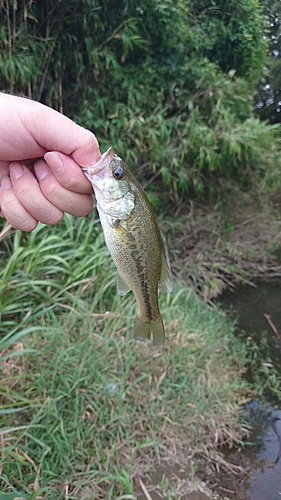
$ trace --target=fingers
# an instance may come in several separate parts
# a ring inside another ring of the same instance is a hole
[[[39,221],[51,225],[58,223],[63,217],[64,212],[77,216],[85,216],[92,210],[93,204],[92,187],[78,165],[70,158],[60,153],[53,152],[45,156],[48,161],[40,160],[35,163],[34,170],[36,177],[23,163],[17,162],[10,163],[9,176],[3,176],[0,191],[0,201],[1,213],[14,228],[29,231],[33,230]]]
[[[93,165],[100,159],[101,155],[96,137],[89,131],[79,126],[65,116],[42,104],[26,99],[5,94],[0,92],[1,118],[6,127],[0,127],[0,216],[4,216],[13,227],[27,231],[34,229],[39,221],[48,224],[56,224],[63,217],[63,213],[67,212],[75,216],[84,216],[90,212],[93,204],[92,189],[91,185],[82,172],[80,166],[87,167]],[[29,170],[24,164],[28,165],[30,161],[35,170]],[[37,160],[45,155],[45,160]]]
[[[57,152],[49,152],[44,155],[44,158],[56,178],[62,186],[71,191],[79,193],[93,194],[92,185],[86,177],[81,169],[73,159],[61,153]]]
[[[80,127],[78,136],[74,142],[75,148],[72,153],[72,156],[79,166],[86,167],[93,165],[101,158],[101,155],[98,142],[94,134],[88,130],[84,129],[85,128]]]
[[[87,216],[93,207],[93,196],[90,194],[86,194],[86,192],[92,192],[89,181],[85,183],[84,178],[85,177],[80,168],[76,166],[77,172],[74,177],[71,167],[69,173],[67,169],[68,162],[63,166],[61,171],[54,174],[45,160],[39,160],[34,167],[35,173],[40,185],[41,190],[44,195],[51,203],[62,211],[75,216]],[[58,178],[66,185],[64,186],[59,182]],[[79,181],[80,173],[82,176],[82,182]],[[49,157],[48,161],[55,167]],[[75,164],[72,159],[66,159]],[[78,192],[73,191],[77,189]]]
[[[0,149],[1,159],[8,161],[19,160],[41,157],[48,151],[60,151],[68,156],[72,156],[76,163],[85,167],[90,166],[98,161],[101,156],[97,140],[94,134],[78,125],[68,118],[60,113],[40,103],[27,99],[6,94],[0,93],[1,117],[1,122],[5,123],[5,127],[0,127]]]
[[[63,212],[59,208],[55,206],[43,195],[38,182],[34,176],[26,166],[18,162],[15,162],[10,164],[10,177],[3,177],[1,184],[1,191],[0,200],[2,213],[13,227],[27,231],[34,229],[39,221],[48,224],[57,224],[63,217]]]
[[[38,222],[22,205],[15,195],[10,178],[8,177],[3,177],[1,181],[0,192],[0,196],[1,216],[5,217],[8,222],[16,229],[20,229],[24,231],[32,231],[37,226]]]
[[[10,164],[10,175],[14,192],[17,198],[24,207],[34,218],[43,223],[48,224],[56,224],[63,218],[63,214],[61,210],[48,201],[43,194],[41,190],[38,182],[30,170],[24,165],[18,162],[15,162]]]

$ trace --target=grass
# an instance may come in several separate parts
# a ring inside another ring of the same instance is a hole
[[[178,282],[172,295],[161,295],[161,306],[168,336],[164,348],[131,340],[131,331],[135,310],[135,302],[132,294],[122,298],[116,294],[114,266],[105,247],[99,222],[91,217],[78,220],[66,216],[58,226],[50,228],[41,225],[29,235],[18,232],[2,242],[0,305],[1,309],[1,347],[0,437],[2,452],[0,466],[0,500],[7,498],[4,493],[31,498],[58,499],[136,499],[138,481],[154,468],[181,459],[186,469],[193,470],[193,458],[196,453],[215,451],[219,445],[239,443],[245,433],[239,418],[238,402],[249,394],[249,387],[242,377],[247,362],[246,348],[234,335],[234,328],[218,309],[209,309],[191,290]],[[172,495],[173,487],[161,478],[158,488],[164,481],[167,495]]]

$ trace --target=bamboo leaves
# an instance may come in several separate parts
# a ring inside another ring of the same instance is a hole
[[[142,166],[140,174],[157,176],[167,188],[170,197],[174,199],[184,194],[223,197],[234,183],[248,189],[255,182],[273,182],[280,177],[280,147],[276,130],[253,118],[253,97],[252,90],[255,76],[264,66],[265,43],[260,9],[255,0],[232,2],[222,7],[221,2],[205,3],[164,0],[153,0],[110,2],[99,0],[25,1],[3,0],[0,4],[0,84],[3,90],[25,94],[67,114],[97,134],[102,150],[111,145],[132,167],[136,163]]]

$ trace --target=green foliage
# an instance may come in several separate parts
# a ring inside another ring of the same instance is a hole
[[[17,232],[3,243],[0,266],[1,362],[1,436],[3,447],[0,466],[2,491],[33,498],[42,494],[58,498],[133,498],[134,463],[151,468],[172,444],[180,451],[198,447],[216,448],[217,444],[239,442],[244,431],[239,422],[237,401],[248,393],[248,386],[240,377],[247,362],[245,348],[233,335],[233,328],[218,310],[209,310],[182,284],[173,295],[161,299],[169,339],[164,349],[130,340],[135,303],[131,294],[124,298],[116,296],[114,266],[104,245],[99,224],[90,217],[79,220],[67,216],[54,229],[41,225],[29,235]],[[166,0],[119,1],[107,0],[16,1],[6,0],[0,3],[0,84],[4,90],[27,95],[54,107],[96,132],[103,148],[112,145],[144,179],[156,178],[152,198],[165,187],[172,200],[185,193],[203,196],[218,196],[234,183],[247,187],[261,179],[274,179],[273,163],[279,175],[280,157],[275,128],[268,127],[252,117],[251,87],[264,62],[265,45],[259,5],[254,1],[204,3]]]
[[[195,34],[196,44],[199,50],[212,62],[216,64],[225,72],[235,70],[239,76],[254,81],[259,77],[264,65],[267,45],[266,41],[261,36],[264,25],[264,21],[262,15],[262,10],[257,0],[228,0],[208,1],[204,0],[199,2],[195,1],[191,1],[190,6],[190,16],[192,32]]]
[[[248,379],[249,377],[253,382],[261,387],[261,394],[268,398],[268,400],[274,401],[278,404],[280,400],[281,392],[281,384],[280,365],[279,360],[273,361],[271,356],[272,352],[272,346],[274,343],[274,349],[279,348],[279,344],[277,347],[277,342],[270,342],[266,333],[260,336],[258,344],[251,336],[247,338],[246,344],[248,353],[247,358]]]
[[[2,444],[0,486],[2,492],[35,499],[40,495],[63,500],[67,492],[73,500],[82,497],[101,499],[133,498],[136,493],[135,478],[158,465],[162,458],[176,452],[178,459],[184,457],[183,467],[191,463],[193,452],[187,456],[187,450],[211,453],[220,444],[240,443],[245,431],[239,420],[238,402],[267,388],[280,395],[280,376],[260,359],[258,349],[235,338],[234,327],[217,307],[208,308],[184,285],[177,283],[174,293],[159,297],[167,332],[167,344],[162,348],[130,339],[135,310],[135,301],[132,294],[120,298],[116,292],[115,268],[105,247],[98,221],[90,217],[78,219],[67,216],[56,226],[51,228],[41,225],[28,235],[17,231],[3,243],[0,264],[1,286],[0,292],[1,318],[0,346],[1,354],[0,436]],[[254,385],[250,386],[242,377],[246,367],[254,365],[258,367]],[[176,490],[172,484],[164,483],[171,493]]]
[[[50,232],[44,225],[40,225],[29,235],[16,231],[13,238],[5,241],[6,249],[2,249],[2,259],[5,254],[5,266],[1,266],[0,273],[1,282],[0,289],[0,309],[1,321],[0,332],[6,332],[8,327],[15,327],[21,319],[24,323],[31,314],[41,316],[47,307],[49,311],[59,310],[65,308],[61,295],[66,294],[74,306],[82,300],[82,290],[91,289],[92,305],[96,309],[100,300],[106,301],[107,295],[106,291],[112,282],[115,272],[101,234],[99,221],[90,217],[79,220],[75,223],[71,217],[66,215],[62,223]],[[34,305],[34,294],[42,299]],[[98,276],[99,283],[98,287],[94,286]],[[104,282],[105,270],[107,268],[106,278]]]
[[[2,446],[0,488],[3,493],[14,491],[36,496],[43,495],[63,499],[67,491],[71,498],[117,499],[119,495],[134,495],[134,480],[141,470],[150,470],[175,447],[180,452],[192,449],[211,449],[217,446],[217,440],[230,444],[240,440],[245,430],[239,423],[237,400],[245,397],[249,388],[240,377],[246,357],[246,348],[233,336],[233,326],[216,310],[208,310],[185,285],[178,284],[174,294],[161,296],[161,307],[166,324],[168,340],[164,348],[131,340],[131,332],[135,309],[135,301],[131,293],[126,298],[117,296],[114,267],[106,250],[96,220],[67,218],[51,229],[41,225],[33,233],[26,235],[16,232],[14,237],[17,259],[9,251],[9,240],[0,265],[2,275],[9,268],[9,281],[0,292],[2,304],[12,297],[16,304],[22,303],[22,309],[4,311],[1,322],[3,339],[12,338],[16,331],[22,333],[14,337],[15,345],[2,344],[0,413]]]
[[[272,177],[271,165],[275,162],[276,172],[280,170],[279,145],[275,139],[275,132],[252,118],[253,105],[251,87],[265,64],[266,43],[263,36],[264,23],[257,0],[197,2],[161,0],[124,1],[84,0],[79,3],[75,0],[14,2],[7,0],[0,5],[1,86],[7,90],[26,94],[68,114],[96,133],[103,149],[110,144],[133,166],[137,163],[143,176],[157,175],[156,190],[164,190],[158,186],[161,178],[167,188],[167,194],[173,199],[183,194],[221,197],[226,191],[225,183],[242,183],[244,188],[259,180],[268,171]]]
[[[0,500],[17,500],[17,498],[27,499],[30,500],[30,495],[27,496],[20,492],[15,491],[12,493],[0,493]]]
[[[225,197],[233,188],[233,183],[245,190],[262,181],[270,186],[278,182],[280,167],[280,148],[278,130],[261,122],[251,114],[252,100],[249,95],[245,81],[230,74],[224,77],[215,66],[206,61],[197,67],[197,76],[192,64],[186,68],[186,74],[192,73],[196,77],[193,92],[182,82],[182,87],[176,87],[177,95],[171,95],[167,104],[154,106],[153,112],[146,113],[141,102],[143,90],[134,87],[134,102],[128,97],[128,105],[117,103],[101,115],[98,105],[100,101],[99,96],[93,92],[93,98],[86,101],[83,124],[89,127],[95,122],[105,124],[104,130],[100,130],[100,140],[103,150],[111,144],[133,169],[139,166],[138,175],[148,175],[151,171],[155,176],[161,175],[163,182],[169,190],[172,198],[185,194],[207,197]],[[156,192],[160,192],[158,178],[154,184]],[[90,102],[95,102],[94,108]]]
[[[280,123],[281,119],[280,94],[281,90],[281,80],[280,76],[281,72],[281,27],[280,23],[281,15],[281,6],[279,1],[263,0],[262,4],[264,9],[263,13],[265,18],[267,35],[269,46],[269,50],[267,64],[265,69],[262,73],[259,84],[258,89],[256,93],[255,100],[257,108],[257,113],[260,118],[269,120],[272,123]]]

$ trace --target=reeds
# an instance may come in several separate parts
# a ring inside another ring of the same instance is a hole
[[[147,343],[137,343],[130,338],[136,303],[131,293],[124,299],[116,295],[115,270],[104,244],[99,222],[91,217],[76,220],[67,215],[60,224],[52,228],[41,225],[30,234],[15,232],[2,243],[1,278],[1,317],[2,343],[0,412],[2,449],[0,487],[3,492],[15,492],[35,498],[77,499],[82,497],[106,499],[135,498],[135,487],[150,469],[184,456],[184,467],[192,468],[194,453],[214,449],[224,444],[230,447],[241,440],[246,431],[240,423],[237,403],[249,393],[249,387],[240,377],[246,358],[245,347],[233,336],[233,328],[223,316],[206,308],[190,289],[178,284],[174,294],[160,297],[168,337],[166,345],[160,348]],[[175,483],[166,479],[167,492],[175,492]]]

